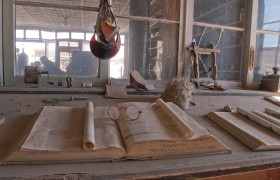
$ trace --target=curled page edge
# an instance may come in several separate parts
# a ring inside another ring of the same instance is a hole
[[[178,126],[183,134],[185,138],[189,139],[193,137],[194,136],[194,132],[192,128],[188,126],[188,124],[183,121],[173,110],[169,108],[167,104],[160,98],[159,97],[156,101],[157,104],[161,107],[163,111],[167,113],[171,118]]]

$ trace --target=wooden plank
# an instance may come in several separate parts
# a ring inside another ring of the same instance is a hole
[[[240,173],[233,174],[229,175],[219,176],[207,178],[200,178],[194,180],[238,180],[267,180],[269,179],[274,180],[279,179],[279,169],[273,169],[271,170],[253,171],[252,172]]]
[[[256,31],[257,27],[258,7],[258,1],[254,0],[248,0],[247,19],[247,24],[246,35],[245,44],[243,48],[244,50],[242,70],[245,73],[242,73],[243,75],[241,79],[243,83],[244,88],[249,89],[254,89],[254,82],[253,84],[254,78],[254,69],[249,67],[254,67],[254,63],[255,59],[254,55],[256,47]]]
[[[231,30],[237,31],[241,31],[242,32],[247,30],[243,28],[242,28],[227,26],[213,24],[200,22],[193,22],[193,25],[196,26],[208,27],[213,28],[219,28]]]
[[[177,68],[177,60],[178,42],[179,38],[178,34],[179,32],[179,28],[177,24],[162,24],[162,39],[163,45],[162,43],[163,51],[163,56],[161,57],[171,57],[162,61],[162,75],[161,75],[163,80],[168,80],[175,77],[177,73],[176,74]],[[169,0],[163,0],[163,6],[162,15],[163,19],[178,20],[179,22],[180,15],[179,11],[180,7],[180,1],[178,0],[173,0],[171,4]]]
[[[214,49],[206,48],[200,48],[196,46],[194,47],[188,47],[188,50],[193,51],[194,50],[199,54],[203,54],[208,55],[206,54],[210,55],[210,54],[215,52],[216,53],[220,53],[221,52],[220,49],[212,48]]]

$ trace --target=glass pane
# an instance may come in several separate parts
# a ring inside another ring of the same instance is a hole
[[[70,38],[69,33],[70,32],[58,32],[57,35],[57,39],[69,39]]]
[[[55,32],[41,31],[41,33],[42,39],[53,40],[55,39]]]
[[[197,22],[202,22],[214,24],[215,24],[238,27],[245,27],[245,19],[246,12],[245,12],[247,0],[233,0],[229,1],[223,0],[195,0],[194,3],[194,21]]]
[[[111,76],[118,78],[129,78],[129,70],[136,70],[146,79],[165,79],[163,80],[173,79],[176,75],[176,67],[177,61],[179,28],[180,8],[181,0],[134,0],[130,1],[114,0],[112,3],[112,12],[120,17],[124,16],[125,18],[116,18],[117,23],[121,36],[121,46],[117,55],[111,59]],[[47,39],[47,32],[57,32],[55,40],[54,38],[55,47],[46,41],[47,55],[61,71],[79,76],[97,74],[98,64],[98,59],[92,55],[89,56],[90,51],[88,43],[75,35],[86,33],[85,38],[89,41],[93,34],[96,21],[97,12],[83,11],[68,9],[41,7],[24,6],[16,5],[16,27],[18,28],[30,26],[39,27],[42,32],[42,38]],[[99,7],[99,0],[87,1],[73,0],[67,1],[52,1],[57,4],[76,6]],[[160,21],[151,20],[151,18],[173,20],[167,24]],[[73,37],[78,39],[74,44],[68,43]],[[86,60],[81,59],[77,54],[84,54]],[[45,0],[35,0],[44,4]],[[138,16],[134,17],[126,18],[126,16]],[[88,65],[89,69],[93,71],[86,71]],[[87,61],[94,62],[92,65]],[[43,31],[46,32],[43,36]],[[53,53],[56,52],[56,57]]]
[[[26,30],[26,38],[29,39],[39,39],[39,30]]]
[[[16,74],[19,75],[24,75],[24,72],[25,66],[29,65],[34,66],[42,66],[39,59],[41,56],[45,55],[45,45],[44,43],[26,42],[17,42],[16,45],[16,49],[17,47],[18,51],[16,51]]]
[[[280,31],[280,1],[278,0],[259,0],[259,4],[258,23],[258,29],[264,30],[279,31]]]
[[[66,41],[60,41],[59,43],[59,47],[79,47],[79,43],[78,42]]]
[[[65,72],[66,72],[66,69],[67,67],[70,63],[70,56],[69,52],[60,52],[60,69]]]
[[[24,37],[24,30],[16,30],[16,38],[19,39],[23,39]]]
[[[124,35],[120,35],[122,45],[123,44],[125,43],[125,36]]]
[[[84,39],[84,33],[72,32],[71,34],[71,38],[74,39]]]
[[[261,81],[262,77],[265,75],[273,74],[273,72],[272,68],[275,67],[279,67],[280,65],[280,49],[279,47],[280,43],[280,39],[278,35],[260,34],[258,34],[257,37],[256,57],[255,61],[254,76],[254,81]]]
[[[86,33],[86,40],[90,41],[93,35],[93,33]]]
[[[74,50],[71,54],[70,61],[67,60],[67,54],[65,54],[64,66],[66,67],[66,71],[68,75],[81,76],[96,76],[98,75],[99,63],[99,59],[93,56],[91,52],[89,51],[85,51]],[[68,63],[69,61],[69,65]]]
[[[55,56],[56,44],[54,43],[47,43],[47,50],[46,54],[48,58],[49,56],[49,59],[55,60]]]
[[[110,77],[114,78],[118,78],[120,79],[124,78],[124,48],[123,44],[120,48],[120,49],[116,56],[111,59],[110,60]]]
[[[219,80],[224,80],[239,81],[241,77],[241,69],[240,69],[242,60],[243,40],[244,36],[243,32],[234,31],[228,30],[221,31],[221,29],[217,29],[207,28],[205,32],[205,27],[200,27],[194,26],[193,37],[194,40],[200,48],[212,48],[212,44],[217,44],[217,48],[222,52],[216,54],[217,66],[217,76]],[[212,60],[210,55],[199,55],[199,67],[200,77],[207,77],[205,78],[211,77],[211,62]]]

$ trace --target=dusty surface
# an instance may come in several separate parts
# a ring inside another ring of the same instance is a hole
[[[177,176],[183,178],[201,177],[238,172],[271,167],[280,167],[280,151],[253,152],[237,140],[204,116],[210,111],[221,111],[225,105],[231,105],[234,109],[238,106],[246,108],[249,110],[262,110],[267,107],[274,109],[279,109],[280,107],[264,100],[263,97],[272,93],[238,90],[229,90],[224,92],[197,91],[193,97],[193,101],[197,104],[194,106],[190,106],[186,112],[197,121],[216,136],[225,144],[233,150],[232,154],[206,156],[159,160],[98,163],[60,164],[28,165],[0,165],[0,178],[9,177],[50,178],[48,177],[59,178],[84,178],[107,179],[118,178],[122,179],[141,178],[159,178],[169,176]],[[0,137],[8,135],[14,134],[12,138],[16,139],[18,134],[30,119],[34,113],[38,112],[44,105],[83,106],[85,106],[86,101],[69,101],[70,96],[79,97],[87,97],[96,105],[106,105],[128,101],[143,101],[154,102],[159,95],[132,96],[128,99],[106,99],[101,95],[85,94],[6,94],[0,93],[0,116],[5,117],[6,122],[0,126]],[[21,120],[17,127],[9,127],[9,123],[16,119]]]

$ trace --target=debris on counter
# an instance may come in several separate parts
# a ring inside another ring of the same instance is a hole
[[[229,105],[225,105],[227,106],[224,106],[224,111],[229,112],[233,112],[233,108]]]

